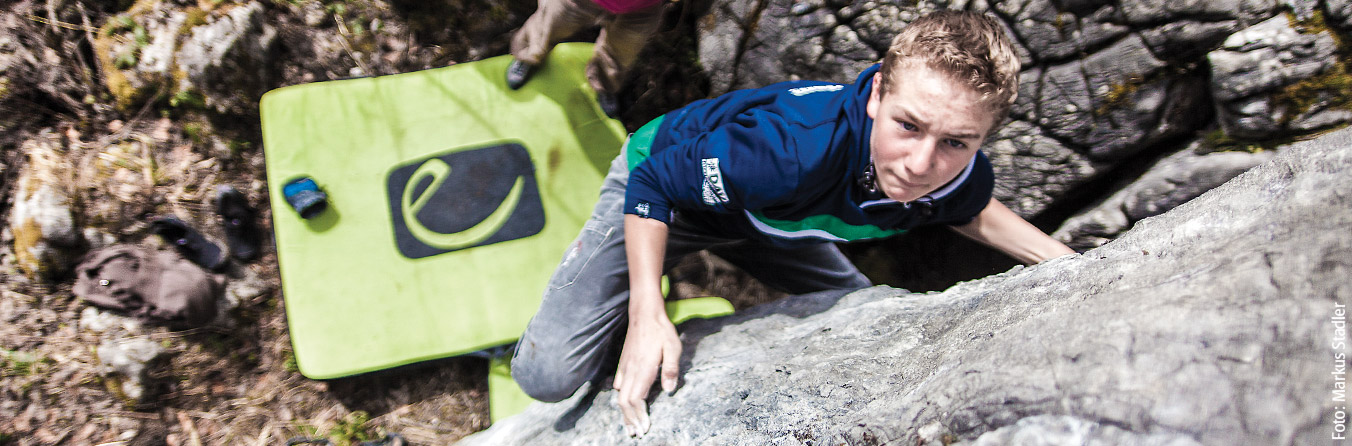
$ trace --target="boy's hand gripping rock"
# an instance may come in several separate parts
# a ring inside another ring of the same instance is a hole
[[[679,361],[682,349],[682,345],[673,325],[663,312],[659,317],[631,319],[622,352],[614,383],[617,394],[617,401],[622,414],[625,432],[631,436],[641,436],[647,432],[651,424],[646,404],[646,398],[660,368],[662,388],[666,393],[674,392],[679,374]]]

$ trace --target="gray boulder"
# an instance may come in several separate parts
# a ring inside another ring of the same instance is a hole
[[[889,3],[860,6],[821,5],[812,2],[796,3],[791,0],[769,0],[762,2],[720,1],[714,3],[705,20],[701,20],[699,34],[699,58],[710,78],[712,94],[720,94],[731,90],[761,86],[785,80],[804,79],[852,82],[860,71],[880,59],[891,38],[904,22],[899,8]]]
[[[1070,218],[1051,235],[1077,250],[1093,248],[1112,240],[1128,230],[1136,222],[1160,214],[1186,202],[1227,181],[1254,166],[1271,158],[1274,152],[1219,152],[1199,154],[1201,143],[1194,143],[1187,148],[1171,155],[1154,164],[1143,176],[1109,197],[1098,205]]]
[[[158,342],[145,338],[134,338],[120,341],[105,341],[96,348],[100,372],[115,385],[115,389],[125,398],[127,403],[134,407],[140,406],[153,402],[156,396],[149,386],[151,380],[148,374],[157,366],[157,362],[163,360],[164,348]]]
[[[1335,312],[1352,302],[1352,240],[1347,229],[1352,223],[1352,129],[1284,149],[1278,157],[1169,212],[1144,220],[1116,241],[1090,251],[923,295],[881,286],[848,294],[822,293],[792,297],[721,319],[696,321],[683,326],[682,386],[672,395],[655,395],[650,406],[654,424],[642,444],[1236,444],[1325,444],[1342,409],[1329,395],[1348,350]],[[612,390],[584,391],[559,404],[539,403],[460,444],[625,444]]]
[[[9,214],[8,228],[14,239],[13,246],[17,267],[31,279],[49,279],[57,277],[69,269],[77,255],[84,237],[77,225],[73,209],[76,200],[73,188],[74,166],[62,157],[65,151],[61,137],[48,129],[41,132],[37,137],[25,142],[21,149],[28,155],[29,162],[20,173]]]
[[[1218,17],[1242,19],[1246,21],[1269,16],[1280,6],[1277,0],[1131,0],[1120,2],[1121,12],[1125,20],[1131,23],[1144,24],[1170,22],[1181,18],[1200,17]]]
[[[1325,115],[1303,116],[1309,114],[1310,110],[1296,110],[1288,103],[1273,99],[1282,93],[1282,88],[1314,77],[1332,68],[1336,60],[1337,45],[1332,34],[1326,31],[1314,34],[1306,34],[1292,26],[1287,16],[1277,16],[1231,35],[1220,49],[1207,55],[1212,71],[1211,91],[1218,102],[1220,124],[1228,134],[1239,137],[1266,138],[1277,136],[1288,126],[1307,129],[1327,125],[1338,118]],[[1303,122],[1317,118],[1317,124]]]
[[[276,31],[264,22],[264,8],[259,2],[250,2],[215,16],[204,25],[194,27],[178,49],[175,62],[183,74],[175,91],[191,92],[198,88],[204,96],[205,105],[219,113],[244,113],[256,108],[259,100],[269,87],[268,66],[272,58],[272,49],[276,40]]]
[[[1111,20],[1116,14],[1116,8],[1104,2],[1069,2],[1065,5],[1039,0],[1019,0],[1014,1],[982,2],[980,8],[991,10],[1006,20],[1017,44],[1024,47],[1028,55],[1024,62],[1028,64],[1038,61],[1063,61],[1077,58],[1124,36],[1132,30],[1128,27]]]
[[[1032,94],[1020,95],[1018,111],[1027,114],[1019,117],[1031,120],[1056,137],[1082,148],[1092,158],[1108,162],[1121,160],[1139,152],[1142,148],[1190,130],[1189,122],[1195,119],[1204,104],[1196,94],[1202,84],[1197,75],[1165,73],[1167,63],[1152,54],[1144,39],[1134,34],[1081,60],[1034,70],[1041,73],[1021,89]]]
[[[1094,163],[1088,156],[1072,149],[1046,134],[1043,129],[1024,121],[1012,121],[997,132],[983,149],[987,153],[998,178],[995,187],[994,196],[1019,215],[1030,216],[1039,214],[1058,197],[1066,193],[1083,179],[1091,177],[1098,173],[1099,164]]]

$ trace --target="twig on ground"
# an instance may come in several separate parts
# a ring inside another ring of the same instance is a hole
[[[188,444],[192,446],[202,446],[200,435],[196,428],[195,424],[187,413],[179,411],[176,415],[180,425],[188,436]]]
[[[359,58],[347,38],[349,31],[341,17],[335,14],[334,19],[337,25],[339,32],[338,36],[343,47],[348,54],[354,61],[362,71],[364,76],[373,76],[376,74],[371,71],[369,66]]]

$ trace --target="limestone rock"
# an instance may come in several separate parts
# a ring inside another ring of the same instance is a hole
[[[1126,20],[1131,23],[1161,23],[1189,17],[1218,17],[1237,18],[1247,20],[1269,16],[1280,5],[1274,0],[1135,0],[1120,3],[1121,12]]]
[[[1159,161],[1138,179],[1109,197],[1100,204],[1069,219],[1052,235],[1078,251],[1099,246],[1119,236],[1137,222],[1162,213],[1182,204],[1227,181],[1235,176],[1272,157],[1272,152],[1219,152],[1204,154],[1197,153],[1201,143],[1194,144]]]
[[[1097,160],[1116,161],[1129,157],[1145,147],[1180,133],[1189,128],[1186,122],[1202,113],[1198,110],[1204,103],[1193,98],[1201,80],[1193,75],[1176,75],[1163,73],[1167,63],[1154,57],[1143,39],[1132,35],[1079,61],[1048,67],[1031,87],[1040,93],[1018,98],[1020,102],[1028,101],[1031,105],[1020,109],[1031,109],[1030,118],[1055,136],[1087,149],[1089,155]]]
[[[1126,35],[1131,29],[1111,20],[1117,10],[1112,6],[1103,2],[1054,2],[1035,0],[993,1],[988,5],[1002,17],[1007,17],[1010,28],[1018,43],[1024,45],[1033,59],[1024,62],[1043,61],[1061,61],[1077,58]]]
[[[77,227],[73,209],[75,196],[72,190],[73,167],[62,157],[65,151],[60,137],[48,130],[24,144],[23,151],[29,156],[29,163],[20,175],[9,215],[9,227],[14,239],[14,252],[18,266],[29,277],[35,279],[48,279],[56,277],[70,268],[84,238]]]
[[[261,96],[268,88],[268,65],[272,57],[271,52],[276,39],[276,31],[264,22],[264,10],[259,2],[249,2],[242,6],[233,8],[210,18],[206,24],[194,28],[178,49],[176,59],[178,67],[184,74],[176,88],[182,92],[199,88],[205,96],[206,105],[219,113],[243,113],[255,109]]]
[[[1305,34],[1293,27],[1287,16],[1277,16],[1231,35],[1220,49],[1207,55],[1212,73],[1211,90],[1218,103],[1220,123],[1227,133],[1234,136],[1259,139],[1277,137],[1285,128],[1286,123],[1307,110],[1294,110],[1287,104],[1272,99],[1285,87],[1314,77],[1332,68],[1336,60],[1337,45],[1333,37],[1328,31],[1312,34]]]
[[[1176,433],[1167,433],[1157,434],[1133,432],[1109,425],[1106,426],[1089,420],[1068,416],[1039,415],[1021,419],[1013,425],[1000,428],[982,435],[969,444],[976,446],[1027,445],[1083,445],[1094,444],[1117,445],[1185,446],[1202,445],[1191,437]]]
[[[1042,129],[1024,121],[1012,121],[997,132],[983,149],[987,154],[996,173],[995,197],[1019,215],[1029,217],[1039,214],[1052,202],[1080,182],[1097,174],[1096,164],[1085,155],[1069,148],[1044,133]]]
[[[172,107],[206,107],[219,113],[244,113],[256,109],[260,95],[269,88],[266,68],[276,36],[274,29],[263,22],[263,5],[253,1],[206,10],[196,7],[184,7],[159,0],[140,0],[126,13],[112,18],[103,28],[95,42],[95,52],[105,74],[105,82],[123,110],[129,110],[156,95],[168,96]]]
[[[775,82],[799,79],[852,82],[860,71],[881,59],[882,53],[908,16],[914,18],[914,11],[903,11],[891,3],[868,3],[862,6],[798,7],[793,0],[766,0],[754,2],[715,2],[699,30],[700,61],[711,78],[712,94],[719,94],[730,90],[763,86]]]
[[[156,360],[160,359],[165,349],[154,341],[145,337],[102,342],[96,350],[101,373],[113,378],[118,384],[118,390],[135,405],[147,403],[155,396],[148,391],[151,384],[147,372],[153,369]]]
[[[1328,395],[1337,359],[1348,347],[1328,341],[1352,297],[1352,238],[1346,230],[1352,223],[1352,129],[1284,149],[1279,156],[1173,210],[1145,220],[1117,240],[1082,255],[1067,256],[923,296],[881,286],[849,294],[821,293],[792,297],[721,319],[691,322],[681,328],[683,385],[672,395],[656,394],[651,403],[652,426],[643,444],[971,444],[1096,444],[1321,444],[1329,440],[1337,404]],[[607,382],[555,405],[539,403],[460,444],[616,444],[626,442]]]

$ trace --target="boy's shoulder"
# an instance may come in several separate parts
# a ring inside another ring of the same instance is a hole
[[[749,121],[763,120],[772,125],[784,124],[791,127],[814,128],[825,126],[862,126],[865,122],[865,108],[871,89],[870,79],[877,66],[866,69],[855,83],[841,83],[821,81],[798,80],[781,82],[760,87],[732,91],[714,98],[696,101],[669,114],[664,130],[679,138],[708,131],[732,122],[745,123]]]

